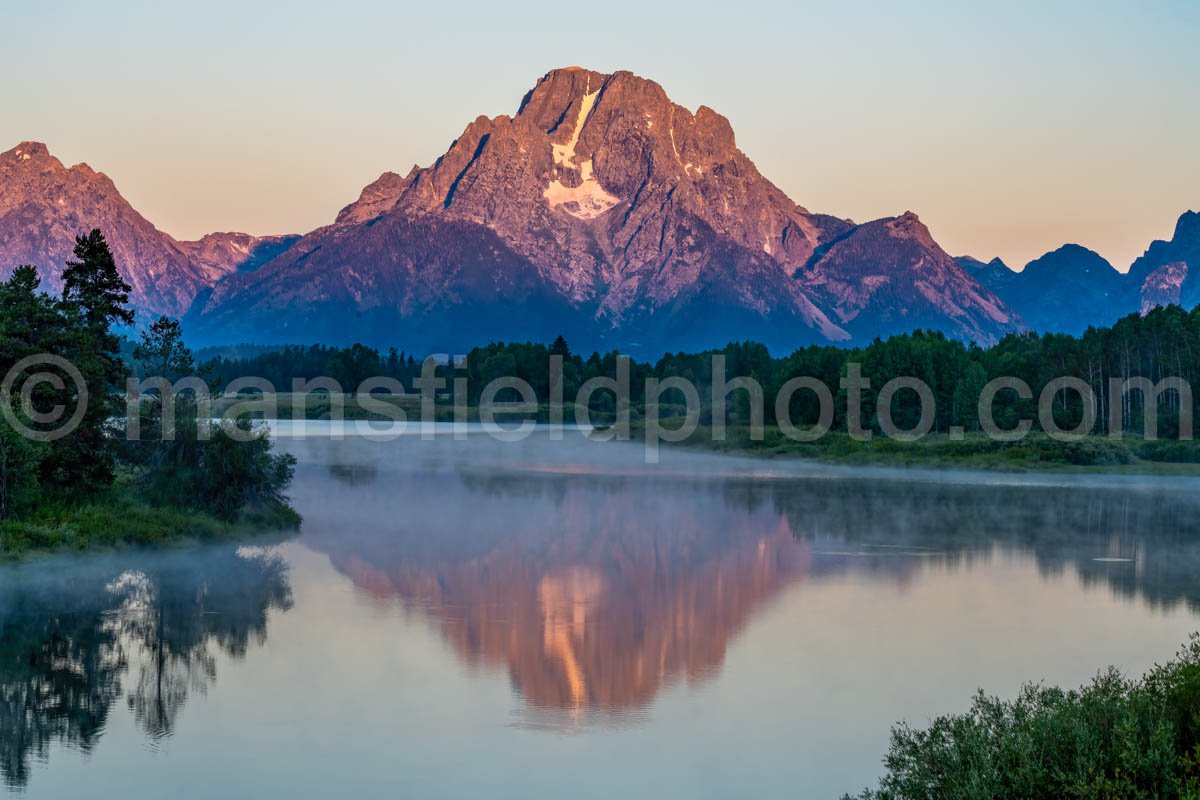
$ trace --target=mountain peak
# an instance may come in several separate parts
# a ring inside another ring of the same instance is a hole
[[[918,239],[923,246],[940,249],[928,228],[920,219],[916,212],[906,211],[898,217],[878,221],[884,225],[893,236]],[[869,225],[873,223],[865,223]]]
[[[18,153],[27,154],[34,156],[46,156],[50,154],[47,145],[41,142],[27,140],[19,143],[13,150]]]
[[[1031,276],[1059,273],[1077,277],[1078,280],[1098,280],[1106,282],[1113,282],[1119,280],[1120,274],[1108,261],[1094,251],[1079,244],[1067,243],[1056,249],[1027,264],[1023,272]]]
[[[247,314],[267,310],[276,336],[290,336],[294,306],[325,316],[336,335],[346,312],[371,315],[378,330],[395,337],[398,325],[458,325],[465,331],[480,326],[480,309],[458,308],[467,297],[535,310],[529,324],[547,326],[558,313],[565,317],[552,331],[599,346],[617,340],[652,347],[710,347],[734,339],[757,338],[780,350],[815,341],[845,341],[851,335],[821,307],[826,299],[864,335],[922,325],[989,342],[1015,326],[1009,312],[943,252],[915,213],[867,224],[839,246],[855,226],[847,221],[808,212],[762,175],[748,156],[737,148],[731,121],[706,105],[691,110],[673,102],[660,84],[627,71],[604,72],[565,66],[545,73],[522,99],[516,114],[474,118],[431,165],[408,173],[386,172],[339,214],[334,225],[319,229],[259,270],[225,278],[196,314],[197,323],[221,337],[237,336],[236,326],[268,324]],[[863,319],[861,311],[880,317],[878,326]]]
[[[61,173],[71,173],[89,180],[98,178],[107,179],[104,173],[96,171],[87,164],[82,162],[68,168],[56,157],[52,154],[44,143],[33,141],[24,141],[0,155],[0,167],[7,166],[18,168],[33,167],[42,172]]]
[[[1187,238],[1195,238],[1200,239],[1200,212],[1190,210],[1183,213],[1178,219],[1173,238],[1176,240]]]
[[[40,142],[30,141],[24,141],[0,155],[0,160],[19,163],[32,161],[36,163],[45,161],[53,158],[45,144]]]
[[[0,278],[18,263],[36,265],[47,289],[57,291],[61,288],[63,266],[71,257],[77,236],[97,227],[103,230],[123,278],[132,286],[131,299],[141,313],[181,315],[207,281],[172,238],[158,230],[125,201],[110,179],[83,163],[67,168],[42,142],[24,141],[0,156]]]

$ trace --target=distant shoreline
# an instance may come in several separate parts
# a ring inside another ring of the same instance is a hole
[[[1151,442],[1131,435],[1117,440],[1097,433],[1072,441],[1063,441],[1034,430],[1019,442],[997,441],[980,432],[966,433],[959,438],[934,432],[912,442],[876,436],[869,441],[859,441],[842,432],[830,432],[813,442],[798,442],[785,436],[776,425],[765,425],[761,442],[751,438],[747,426],[728,424],[724,441],[714,439],[711,426],[700,426],[683,441],[664,445],[772,460],[795,459],[850,466],[975,470],[983,472],[1098,473],[1200,478],[1200,442],[1163,439]],[[300,415],[296,417],[292,394],[276,395],[278,413],[272,418],[281,421],[330,419],[332,405],[327,397],[310,394]],[[474,425],[480,422],[480,407],[471,405],[457,411],[466,418],[457,421],[455,407],[436,404],[432,422],[445,423],[460,421]],[[526,419],[544,427],[550,420],[550,406],[541,403],[536,413],[495,412],[496,420],[507,427]],[[345,396],[343,420],[388,422],[388,418],[361,408],[353,397]],[[406,412],[409,424],[418,424],[420,406],[411,400],[395,405]],[[645,441],[645,422],[633,420],[628,439],[634,442]],[[564,426],[575,427],[573,408],[569,403],[561,409]],[[593,422],[598,432],[606,432],[614,422],[611,415]],[[662,429],[669,431],[681,425],[682,418],[662,419]],[[215,407],[218,411],[237,400],[225,397]]]

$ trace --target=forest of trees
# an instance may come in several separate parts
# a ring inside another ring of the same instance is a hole
[[[202,435],[194,414],[180,413],[181,424],[172,441],[156,435],[162,424],[161,397],[151,393],[140,406],[143,435],[137,442],[126,438],[121,420],[126,413],[125,388],[130,371],[117,330],[135,322],[128,301],[130,287],[122,280],[101,231],[78,237],[73,259],[65,267],[61,299],[42,291],[36,270],[29,266],[16,267],[10,279],[0,284],[0,363],[8,373],[1,407],[6,424],[0,424],[0,550],[66,544],[83,545],[98,537],[111,540],[156,538],[172,528],[204,526],[203,517],[232,522],[248,511],[295,522],[283,493],[293,474],[293,458],[272,453],[270,440],[253,432],[248,421],[234,422]],[[192,359],[177,322],[162,318],[148,328],[131,354],[143,372],[183,375],[193,371]]]
[[[995,378],[1011,377],[1028,384],[1032,396],[1022,399],[1012,389],[998,391],[992,407],[995,424],[1006,431],[1026,419],[1039,426],[1038,399],[1050,381],[1068,377],[1088,384],[1095,397],[1093,433],[1110,433],[1110,419],[1131,436],[1140,436],[1147,413],[1146,393],[1135,389],[1117,392],[1115,407],[1109,380],[1145,378],[1153,384],[1176,377],[1192,385],[1200,365],[1200,311],[1171,306],[1121,318],[1113,326],[1088,329],[1083,335],[1015,333],[986,348],[921,330],[851,349],[834,346],[809,346],[775,358],[762,343],[733,343],[718,351],[666,354],[654,362],[628,361],[630,400],[636,414],[644,408],[646,379],[685,378],[699,389],[705,422],[711,421],[714,355],[724,356],[726,382],[738,377],[752,377],[763,389],[763,419],[767,426],[777,422],[775,399],[788,381],[798,377],[812,377],[828,387],[835,398],[833,430],[847,430],[846,391],[838,387],[853,363],[871,383],[861,392],[862,428],[880,432],[876,403],[881,389],[895,377],[917,378],[929,387],[936,402],[932,433],[980,430],[979,399],[986,384]],[[553,343],[495,343],[474,349],[450,366],[444,360],[437,373],[446,380],[446,396],[453,394],[453,377],[467,378],[468,403],[477,404],[486,385],[497,378],[516,377],[528,382],[542,404],[551,399],[551,355],[563,357],[561,397],[570,404],[587,380],[618,375],[618,351],[577,355],[561,337]],[[413,356],[355,345],[351,348],[289,347],[243,359],[218,357],[204,366],[222,382],[244,376],[264,377],[285,392],[295,380],[331,376],[350,392],[366,377],[381,375],[398,379],[410,390],[422,366]],[[1189,392],[1168,388],[1151,405],[1156,413],[1158,439],[1179,439],[1182,405],[1197,402]],[[1061,430],[1072,430],[1085,420],[1083,399],[1078,391],[1068,388],[1053,393],[1053,421]],[[899,429],[912,429],[921,413],[921,401],[912,390],[900,390],[891,399],[892,420]],[[819,400],[812,391],[793,392],[788,409],[790,420],[798,425],[813,424],[819,417]],[[751,422],[751,396],[744,390],[729,391],[724,414],[731,425]],[[613,413],[613,393],[602,391],[591,394],[590,406],[600,416]],[[683,398],[674,390],[664,394],[660,415],[681,414]]]

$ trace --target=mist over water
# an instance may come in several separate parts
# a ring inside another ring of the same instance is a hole
[[[862,470],[664,449],[660,466],[646,466],[639,444],[592,442],[578,432],[501,443],[473,428],[465,439],[408,435],[389,442],[369,441],[350,423],[340,441],[278,425],[279,446],[300,458],[292,495],[306,522],[296,538],[159,551],[46,558],[0,568],[0,775],[8,791],[27,797],[97,796],[256,797],[607,797],[629,793],[676,797],[835,797],[874,782],[892,722],[964,709],[976,687],[1007,695],[1028,679],[1075,686],[1109,663],[1136,674],[1168,658],[1200,623],[1200,504],[1190,480]]]

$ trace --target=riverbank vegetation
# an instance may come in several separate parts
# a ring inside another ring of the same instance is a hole
[[[925,729],[902,724],[893,729],[891,745],[884,762],[886,773],[877,788],[860,794],[860,800],[1132,800],[1139,798],[1166,800],[1197,800],[1200,796],[1200,638],[1194,637],[1173,660],[1134,681],[1111,669],[1101,673],[1089,684],[1075,691],[1028,684],[1015,700],[1008,701],[978,693],[967,713],[937,717]]]
[[[64,272],[61,300],[43,292],[34,267],[18,267],[9,280],[0,284],[0,361],[11,380],[5,388],[0,426],[0,554],[34,550],[225,536],[244,526],[294,526],[299,520],[283,495],[295,469],[293,457],[274,454],[264,431],[246,419],[203,428],[188,397],[176,398],[176,427],[172,436],[161,435],[168,422],[161,393],[149,392],[139,406],[140,435],[126,437],[124,389],[130,371],[116,330],[135,321],[128,304],[129,286],[122,281],[102,233],[94,231],[77,239],[74,258]],[[131,356],[143,371],[166,377],[191,374],[193,365],[177,322],[163,318],[143,333]]]
[[[1089,471],[1143,474],[1200,475],[1200,448],[1190,442],[1148,441],[1136,436],[1114,441],[1107,436],[1093,435],[1066,442],[1036,431],[1018,441],[998,441],[978,432],[965,433],[960,437],[931,433],[914,442],[878,436],[866,442],[836,431],[811,442],[796,442],[774,426],[767,426],[762,437],[753,439],[745,426],[728,426],[719,440],[711,427],[701,426],[676,445],[740,455],[770,458],[796,458],[842,464],[905,467],[956,468],[1013,471]],[[643,424],[633,424],[633,439],[642,435]],[[680,420],[668,420],[666,424],[677,424]]]

